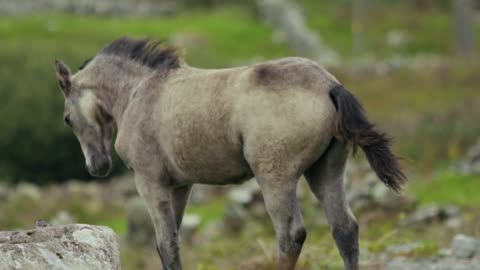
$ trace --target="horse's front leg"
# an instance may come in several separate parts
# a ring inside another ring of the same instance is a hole
[[[164,270],[182,270],[179,252],[178,237],[178,232],[175,209],[173,205],[175,201],[175,194],[174,189],[163,183],[169,183],[168,175],[158,176],[147,174],[135,173],[135,182],[138,192],[143,199],[153,222],[156,234],[157,250],[161,259]]]

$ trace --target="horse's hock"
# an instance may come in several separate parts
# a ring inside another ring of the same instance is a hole
[[[91,270],[95,269],[110,270],[114,270],[121,269],[119,254],[119,249],[115,234],[109,227],[78,224],[70,224],[72,225],[36,227],[36,229],[21,231],[8,231],[0,232],[0,270],[20,269],[25,270],[41,269],[58,270],[70,269],[79,270]]]

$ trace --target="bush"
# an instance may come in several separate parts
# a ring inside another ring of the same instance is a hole
[[[25,42],[21,49],[9,46],[2,47],[1,55],[2,63],[0,70],[0,154],[0,179],[27,180],[39,183],[49,180],[65,179],[69,177],[86,178],[85,162],[79,144],[73,134],[63,123],[63,98],[55,82],[53,63],[53,52],[68,55],[68,53],[55,50],[49,52]],[[69,58],[75,58],[72,54]]]

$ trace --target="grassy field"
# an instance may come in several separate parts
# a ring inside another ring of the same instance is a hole
[[[370,265],[375,254],[384,251],[388,246],[415,242],[422,244],[404,256],[425,256],[436,254],[440,248],[448,246],[454,234],[460,232],[480,237],[480,229],[476,228],[474,219],[480,215],[478,207],[480,203],[480,177],[454,175],[452,172],[442,174],[434,178],[425,180],[413,178],[406,191],[407,195],[417,197],[419,205],[435,204],[454,204],[460,207],[465,224],[460,229],[449,229],[439,223],[434,223],[427,226],[413,227],[400,225],[406,216],[407,212],[397,211],[387,213],[377,209],[355,213],[360,223],[360,239],[362,254],[362,261],[365,266]],[[212,224],[223,219],[228,201],[224,196],[204,204],[188,205],[186,212],[198,214],[203,219],[198,234],[204,237],[208,234],[212,235],[202,242],[196,242],[192,245],[182,244],[182,255],[186,269],[208,270],[225,269],[236,269],[242,264],[252,268],[244,269],[272,269],[276,248],[276,242],[270,219],[251,216],[247,212],[247,221],[244,228],[239,233],[218,232]],[[66,210],[78,219],[78,223],[87,223],[110,226],[122,239],[127,231],[124,209],[102,201],[98,198],[85,198],[81,194],[70,196],[68,200],[53,191],[54,186],[44,188],[44,196],[50,198],[41,202],[24,198],[12,199],[0,206],[0,229],[31,228],[34,220],[41,218],[47,220],[54,216],[60,209]],[[341,261],[327,225],[317,221],[321,210],[315,207],[315,199],[308,193],[301,203],[308,232],[307,241],[300,261],[301,269],[309,270],[324,269],[342,269]],[[154,248],[140,249],[122,245],[121,253],[123,269],[156,269],[160,263]]]
[[[0,178],[43,182],[53,179],[64,179],[69,176],[86,177],[83,167],[73,166],[81,163],[80,152],[76,142],[69,130],[65,128],[60,120],[63,101],[57,89],[53,74],[53,59],[62,59],[74,69],[112,40],[123,35],[144,36],[165,40],[170,44],[179,42],[185,45],[182,50],[187,62],[194,66],[206,68],[220,68],[294,55],[285,43],[274,42],[273,29],[265,24],[250,9],[234,6],[210,10],[200,9],[182,11],[176,16],[156,18],[79,16],[59,14],[42,14],[25,17],[0,17],[0,59],[0,125],[3,131],[0,135],[0,150],[7,154],[0,157]],[[395,148],[416,167],[427,170],[441,163],[445,164],[458,157],[476,138],[480,128],[470,124],[470,115],[478,113],[479,96],[477,89],[480,80],[476,73],[479,61],[465,61],[452,57],[451,18],[447,11],[435,8],[424,14],[410,13],[405,5],[391,10],[388,6],[376,5],[369,10],[372,16],[367,19],[368,30],[365,34],[367,49],[380,58],[396,55],[439,54],[450,59],[450,63],[427,70],[399,70],[386,75],[357,76],[340,67],[331,71],[358,96],[372,116],[377,121],[398,139]],[[347,66],[351,58],[352,39],[349,5],[305,0],[300,2],[307,16],[308,24],[322,35],[325,43],[338,51],[344,59],[343,67]],[[402,48],[390,48],[385,41],[389,31],[398,29],[407,33],[409,42]],[[9,148],[13,141],[23,146],[19,148]],[[44,156],[53,149],[58,153],[54,156]],[[63,141],[59,148],[55,145],[55,141]],[[65,169],[51,169],[56,164]],[[32,154],[33,147],[39,150]]]

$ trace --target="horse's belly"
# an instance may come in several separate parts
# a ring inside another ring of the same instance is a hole
[[[219,185],[240,183],[253,177],[250,167],[244,157],[241,148],[237,149],[234,145],[228,145],[213,141],[200,143],[198,140],[191,144],[180,143],[182,145],[173,145],[169,152],[168,158],[170,162],[170,166],[177,181],[183,183],[191,183],[214,184]]]

